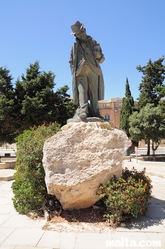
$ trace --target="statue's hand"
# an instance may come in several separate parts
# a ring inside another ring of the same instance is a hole
[[[100,43],[95,42],[94,49],[94,56],[96,60],[100,63],[101,63],[105,60],[104,56],[102,52],[102,50],[99,44]]]
[[[104,62],[105,58],[103,54],[101,58],[99,61],[100,64]]]
[[[94,51],[94,55],[96,60],[100,63],[101,63],[105,60],[104,55],[97,51]]]
[[[101,53],[98,51],[94,51],[94,55],[95,59],[99,61],[101,57]]]

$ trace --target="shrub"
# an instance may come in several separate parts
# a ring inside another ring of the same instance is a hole
[[[113,130],[113,128],[112,124],[111,124],[107,122],[102,122],[100,125],[100,126],[102,129]]]
[[[36,128],[32,128],[29,130],[25,130],[22,134],[17,137],[17,144],[16,167],[16,172],[14,176],[15,180],[12,185],[13,192],[14,194],[13,203],[16,210],[21,213],[27,213],[32,210],[36,210],[42,207],[43,202],[44,203],[47,193],[46,187],[44,179],[45,175],[42,163],[43,153],[43,147],[45,140],[56,133],[60,130],[60,126],[56,123],[53,123],[48,126],[43,125]]]
[[[109,220],[114,224],[118,224],[124,220],[124,218],[136,217],[137,218],[140,214],[144,214],[149,204],[149,200],[151,196],[151,191],[152,187],[150,178],[145,175],[145,168],[143,171],[139,172],[133,168],[132,170],[124,169],[121,176],[118,180],[116,176],[115,176],[109,180],[106,185],[100,184],[97,194],[103,199],[107,211],[104,215],[105,218]]]

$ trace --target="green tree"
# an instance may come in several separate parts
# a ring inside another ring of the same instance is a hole
[[[14,122],[15,122],[13,113],[14,107],[14,91],[12,83],[12,77],[9,70],[5,67],[0,67],[0,140],[3,141],[9,141],[9,142],[13,139],[13,135],[15,131],[15,126]]]
[[[140,66],[142,65],[137,66],[137,69],[138,71],[143,73],[142,80],[142,81],[139,87],[140,93],[140,95],[138,99],[138,103],[137,105],[139,109],[139,110],[149,103],[154,104],[154,106],[157,106],[158,105],[161,98],[161,94],[159,94],[158,89],[159,88],[163,86],[163,82],[165,78],[165,65],[163,65],[164,57],[162,57],[155,61],[152,61],[150,58],[146,66]]]
[[[50,71],[45,73],[45,71],[41,72],[40,69],[39,62],[36,61],[34,64],[30,64],[26,71],[26,74],[21,76],[21,79],[17,79],[14,89],[12,82],[12,76],[10,75],[10,71],[5,68],[0,67],[0,141],[13,142],[13,139],[27,129],[34,126],[38,126],[44,124],[49,124],[55,121],[62,125],[66,124],[67,119],[73,117],[75,110],[74,106],[70,97],[67,93],[68,89],[70,88],[66,85],[54,91],[56,85],[54,81],[55,77],[54,73]]]
[[[64,125],[66,124],[67,119],[72,118],[75,112],[75,105],[74,107],[71,97],[70,99],[70,95],[67,94],[67,92],[69,89],[67,85],[64,86],[58,89],[57,90],[55,94],[56,95],[56,99],[55,106],[57,111],[56,116],[56,120],[59,124]]]
[[[17,120],[17,128],[21,127],[21,130],[19,130],[19,133],[26,129],[32,126],[37,126],[43,124],[43,123],[48,124],[55,121],[62,125],[65,124],[67,119],[73,116],[74,108],[70,98],[67,93],[68,89],[67,85],[61,88],[54,92],[55,82],[54,84],[55,75],[51,71],[47,72],[40,72],[39,62],[35,62],[34,64],[30,64],[29,68],[26,71],[26,75],[22,75],[21,78],[16,81],[16,86],[15,91],[16,95],[15,104],[15,112],[18,113],[19,118]]]
[[[161,99],[165,97],[165,85],[161,85],[163,86],[157,86],[156,89]]]
[[[154,104],[147,104],[139,111],[141,112],[135,112],[131,115],[129,119],[130,121],[130,127],[129,131],[132,139],[136,141],[139,141],[143,139],[148,141],[152,140],[152,146],[153,154],[154,154],[162,138],[164,138],[165,130],[165,117],[164,112],[163,114],[161,108],[159,105],[155,107]],[[150,143],[148,143],[147,155],[150,155]],[[156,148],[155,146],[156,143]]]
[[[154,143],[156,139],[151,137],[155,136],[154,135],[153,132],[156,120],[157,120],[161,117],[163,123],[164,116],[162,114],[160,117],[160,112],[163,113],[163,105],[162,103],[160,107],[161,99],[165,93],[163,84],[165,77],[165,65],[163,65],[164,57],[162,57],[155,61],[149,60],[146,66],[142,66],[140,65],[136,67],[138,71],[143,73],[142,79],[141,83],[139,87],[140,93],[138,100],[136,104],[136,108],[137,112],[134,113],[131,118],[130,127],[129,131],[131,132],[131,137],[135,137],[137,142],[138,141],[142,139],[146,139],[148,143],[148,149],[147,154],[150,154],[150,140],[154,141],[153,142],[153,151],[154,149]],[[155,135],[158,131],[158,139],[157,139],[159,142],[161,136],[159,136],[160,132],[159,130],[155,131]],[[159,112],[157,112],[157,117],[155,120],[155,116],[153,112],[154,111],[159,110]],[[150,107],[152,108],[151,111],[148,107],[148,104],[152,104]],[[154,110],[153,107],[158,107],[158,109]],[[146,113],[147,117],[143,117],[145,112]],[[145,119],[149,117],[149,120]],[[144,134],[145,131],[148,134]],[[141,132],[139,127],[141,127]],[[148,124],[148,129],[147,127]]]
[[[132,97],[129,84],[128,78],[126,78],[125,96],[122,100],[122,107],[120,113],[120,128],[124,130],[125,130],[126,133],[128,137],[130,137],[129,130],[130,127],[129,122],[129,118],[133,111],[134,103],[133,97]]]

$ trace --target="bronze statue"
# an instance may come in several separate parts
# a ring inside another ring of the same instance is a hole
[[[98,104],[98,100],[104,99],[104,82],[103,78],[102,71],[99,64],[103,62],[105,58],[103,54],[99,43],[98,43],[90,36],[86,34],[86,30],[83,24],[78,21],[71,26],[72,34],[76,37],[76,41],[73,46],[71,51],[70,64],[72,75],[72,84],[73,98],[73,102],[77,107],[76,115],[81,119],[85,119],[88,117],[101,117],[99,111]]]

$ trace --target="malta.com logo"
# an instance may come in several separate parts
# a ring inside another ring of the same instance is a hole
[[[161,248],[161,240],[142,240],[138,241],[134,240],[129,240],[128,238],[122,237],[120,238],[122,239],[116,240],[106,240],[105,243],[107,248],[123,248],[121,247],[126,248],[131,248],[133,247],[142,248],[146,247],[144,248]]]

